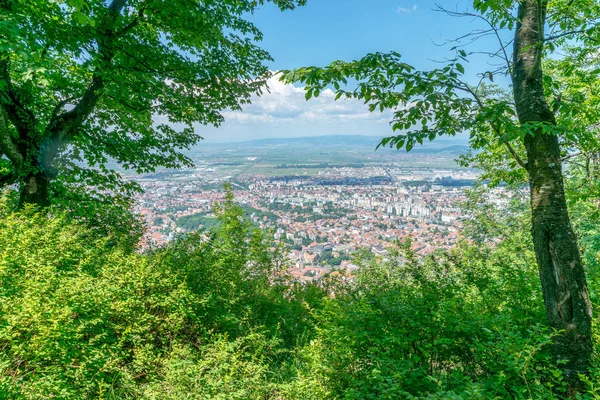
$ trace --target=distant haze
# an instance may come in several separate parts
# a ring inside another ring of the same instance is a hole
[[[234,142],[201,142],[191,150],[191,154],[204,150],[221,148],[232,149],[250,154],[252,150],[271,148],[279,148],[288,151],[292,151],[300,149],[311,149],[315,152],[326,149],[330,151],[341,151],[353,148],[363,154],[375,152],[376,148],[384,136],[352,135],[325,135],[321,136],[310,136],[287,138],[267,138]],[[459,135],[455,137],[440,137],[431,142],[426,141],[421,145],[417,145],[410,151],[411,155],[448,153],[457,154],[464,153],[469,148],[467,135]],[[404,149],[399,150],[387,148],[379,148],[377,152],[398,152],[405,153]]]
[[[272,145],[288,145],[296,143],[333,146],[337,145],[370,146],[376,147],[384,137],[391,136],[391,134],[383,135],[337,135],[306,136],[262,138],[250,140],[221,141],[215,140],[200,142],[198,146],[215,145],[230,144],[234,143],[239,144],[246,144],[251,146]],[[451,145],[468,146],[468,136],[463,134],[452,137],[437,137],[433,142],[424,141],[423,147],[433,146],[438,147],[441,143],[445,146]],[[419,149],[422,146],[416,145],[415,150]]]

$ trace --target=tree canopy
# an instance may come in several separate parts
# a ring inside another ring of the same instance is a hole
[[[201,140],[196,124],[217,126],[223,121],[222,110],[239,110],[253,95],[261,93],[269,73],[265,64],[271,56],[257,45],[262,33],[245,18],[265,1],[119,0],[1,0],[0,5],[0,129],[0,183],[20,185],[21,204],[29,202],[44,205],[63,200],[76,191],[80,197],[90,197],[90,188],[96,188],[95,197],[117,192],[130,194],[139,189],[136,185],[124,184],[110,162],[139,173],[151,171],[160,166],[172,168],[191,165],[190,160],[180,152]],[[273,0],[282,9],[292,9],[305,0]]]

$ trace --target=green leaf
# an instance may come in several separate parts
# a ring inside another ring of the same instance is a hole
[[[83,8],[84,0],[67,0],[67,4],[72,7],[77,11],[81,10],[82,6]]]
[[[85,25],[88,20],[88,16],[83,13],[79,11],[77,11],[73,13],[73,18],[80,24]]]

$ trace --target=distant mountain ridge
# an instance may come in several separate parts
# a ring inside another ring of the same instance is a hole
[[[310,136],[287,138],[270,138],[258,139],[240,142],[220,143],[212,143],[209,145],[217,146],[221,145],[244,146],[257,146],[280,145],[300,144],[328,146],[350,145],[359,146],[371,146],[376,147],[384,136],[352,135],[326,135],[322,136]],[[468,146],[468,140],[464,137],[445,137],[438,138],[431,142],[424,143],[424,147],[434,144],[447,146],[458,147],[464,147]],[[415,151],[421,148],[418,145],[414,150]]]
[[[258,145],[262,146],[267,145],[307,144],[318,145],[340,145],[344,144],[349,145],[370,145],[375,146],[380,142],[381,138],[377,136],[357,135],[329,135],[325,136],[311,136],[288,138],[272,138],[258,139],[236,143],[243,145]]]

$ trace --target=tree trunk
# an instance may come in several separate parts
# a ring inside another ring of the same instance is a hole
[[[520,1],[514,47],[513,81],[515,102],[520,124],[529,124],[533,130],[525,136],[532,214],[532,234],[548,322],[551,327],[563,331],[554,341],[553,354],[561,369],[571,397],[583,389],[578,374],[587,374],[593,349],[591,331],[592,312],[584,270],[576,239],[571,226],[565,198],[559,142],[556,134],[544,133],[542,124],[551,127],[557,125],[544,94],[542,76],[542,61],[543,30],[546,13],[546,1],[534,0]]]
[[[46,207],[50,205],[49,196],[49,179],[45,174],[37,172],[39,173],[28,175],[21,184],[20,193],[19,206],[20,208],[27,204],[33,204],[42,207]]]

